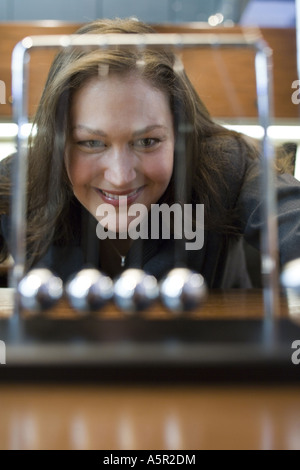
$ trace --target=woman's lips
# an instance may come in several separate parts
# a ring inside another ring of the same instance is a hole
[[[117,207],[119,206],[130,205],[137,199],[145,187],[143,186],[140,187],[133,190],[123,191],[106,191],[102,189],[96,188],[95,187],[96,192],[100,195],[104,202],[111,204]]]

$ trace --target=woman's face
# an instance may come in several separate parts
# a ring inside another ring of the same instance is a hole
[[[74,195],[89,212],[104,225],[110,224],[109,215],[103,219],[99,215],[106,206],[101,205],[110,204],[116,214],[115,221],[115,232],[126,232],[129,224],[136,216],[124,217],[133,204],[143,204],[147,210],[160,199],[169,184],[173,169],[174,147],[174,137],[173,120],[167,96],[143,79],[132,75],[121,77],[112,75],[106,78],[92,78],[74,94],[70,111],[71,121],[71,137],[66,148],[66,164],[67,172],[73,188]],[[122,212],[123,217],[118,217]]]

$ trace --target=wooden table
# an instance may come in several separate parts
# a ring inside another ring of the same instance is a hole
[[[249,384],[230,383],[214,384],[209,383],[193,384],[179,381],[175,384],[153,383],[144,384],[134,383],[82,383],[70,384],[62,383],[1,383],[0,388],[0,449],[75,449],[134,450],[140,449],[175,450],[215,449],[289,449],[300,450],[300,384],[262,384],[258,382]],[[262,317],[262,297],[259,291],[238,291],[224,292],[220,291],[211,294],[205,306],[193,315],[201,321],[206,318],[229,319],[238,316],[242,319]],[[11,314],[12,303],[11,291],[0,290],[0,312],[3,317]],[[291,309],[295,316],[298,309],[295,300],[290,306],[283,297],[281,303],[281,315],[288,315]],[[168,313],[158,306],[148,313],[148,318],[166,318]],[[70,309],[63,301],[54,313],[66,317],[70,314]],[[111,306],[101,315],[118,318],[120,314]]]

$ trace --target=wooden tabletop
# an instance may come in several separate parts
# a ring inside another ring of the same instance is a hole
[[[1,404],[0,413],[0,449],[95,449],[112,450],[161,449],[170,450],[221,449],[300,450],[300,387],[261,387],[259,385],[251,387],[161,387],[157,386],[147,387],[63,386],[25,386],[19,387],[1,386],[0,391]]]
[[[250,385],[234,384],[174,384],[169,386],[158,383],[144,385],[138,384],[78,384],[46,383],[24,384],[2,383],[0,387],[0,449],[80,449],[131,450],[146,449],[169,450],[222,449],[283,449],[300,450],[300,385],[281,385],[254,383]],[[235,318],[260,318],[263,313],[262,293],[258,291],[219,291],[210,294],[205,305],[193,315],[198,318],[230,319]],[[9,316],[12,312],[13,292],[3,288],[0,292],[0,310],[2,317]],[[281,301],[281,315],[288,315],[292,310],[295,316],[299,310],[295,298],[290,304],[284,296]],[[62,301],[52,314],[66,317],[72,313],[66,302]],[[164,318],[169,314],[159,304],[146,315],[155,318]],[[111,305],[100,315],[119,318],[122,314]]]

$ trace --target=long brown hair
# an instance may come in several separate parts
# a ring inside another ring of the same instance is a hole
[[[147,48],[142,53],[142,67],[138,65],[141,58],[141,50],[117,47],[104,49],[90,50],[82,48],[64,50],[59,53],[52,64],[44,90],[34,121],[37,133],[30,141],[29,149],[27,235],[28,267],[34,264],[46,251],[52,242],[67,242],[71,235],[70,224],[70,207],[74,199],[64,164],[64,154],[69,128],[69,110],[73,95],[91,76],[98,76],[102,66],[107,68],[110,74],[126,74],[135,72],[167,95],[174,118],[175,135],[179,135],[179,126],[185,123],[185,162],[188,200],[205,205],[205,228],[225,233],[234,232],[235,228],[232,211],[229,202],[231,189],[227,188],[224,172],[230,165],[230,156],[234,153],[246,153],[250,156],[256,155],[255,149],[238,134],[225,129],[212,120],[205,106],[197,94],[183,69],[178,71],[176,67],[176,56],[167,48]],[[135,20],[118,20],[98,20],[84,26],[77,31],[78,34],[134,33],[139,34],[156,33],[151,27]],[[163,198],[165,202],[173,203],[175,198],[174,174]],[[7,197],[0,197],[0,214],[9,212]],[[9,183],[1,181],[1,196],[7,196],[10,190]],[[0,257],[5,255],[5,246],[0,252]]]

